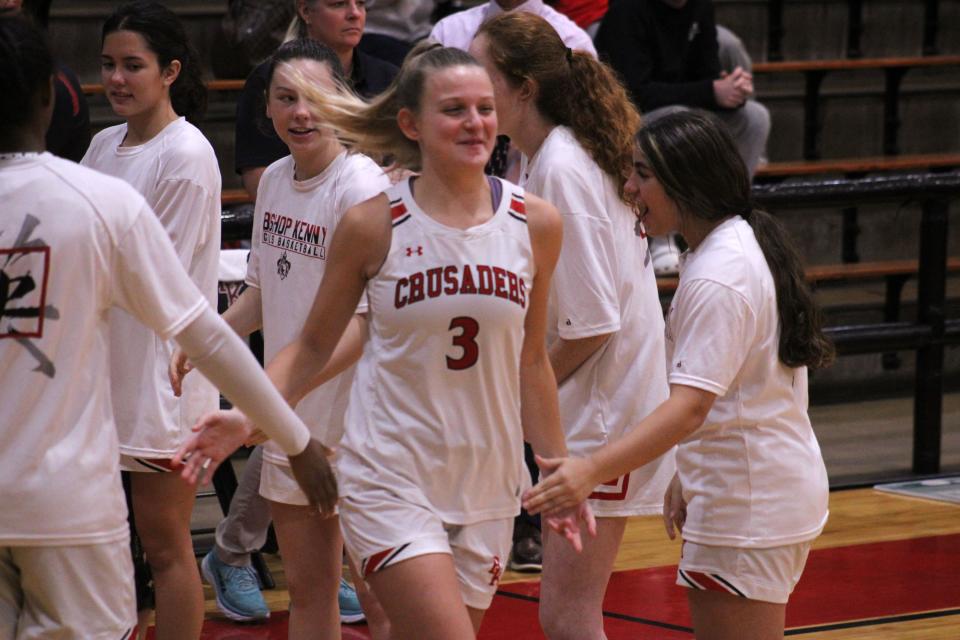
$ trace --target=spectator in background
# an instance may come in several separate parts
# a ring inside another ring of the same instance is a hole
[[[602,20],[608,9],[608,0],[555,0],[552,4],[555,9],[568,17],[584,30],[591,38],[595,38],[599,29]]]
[[[217,36],[218,40],[213,48],[211,64],[216,77],[225,78],[246,77],[254,67],[270,57],[284,39],[295,9],[288,0],[229,0],[227,11],[221,24],[221,29]]]
[[[358,49],[367,54],[389,62],[399,67],[406,55],[418,41],[429,35],[432,27],[431,17],[438,0],[376,0],[367,7],[366,28]]]
[[[501,13],[512,11],[527,11],[538,15],[550,23],[567,46],[572,49],[585,51],[596,57],[597,53],[592,40],[587,33],[569,18],[546,4],[541,0],[489,0],[487,3],[450,15],[437,22],[429,36],[445,46],[468,50],[481,24]]]
[[[296,14],[289,27],[286,39],[310,38],[325,44],[338,55],[352,89],[362,97],[369,98],[378,94],[388,87],[399,69],[395,66],[356,49],[365,28],[366,9],[364,0],[294,0]],[[260,177],[269,164],[287,155],[289,151],[270,126],[264,126],[266,89],[269,65],[263,62],[250,74],[237,105],[236,136],[236,169],[248,194],[255,200]]]
[[[763,157],[770,128],[770,116],[766,108],[752,99],[754,91],[748,57],[738,39],[727,31],[718,46],[718,34],[711,0],[620,0],[612,3],[597,35],[597,47],[601,54],[620,74],[638,107],[649,122],[669,113],[690,108],[699,108],[713,111],[728,126],[751,177]],[[673,235],[651,241],[656,273],[662,275],[677,273],[679,254]],[[723,69],[721,59],[737,64],[734,68]],[[721,54],[720,45],[726,50]]]
[[[53,115],[46,136],[46,149],[55,155],[77,162],[84,156],[91,139],[91,131],[88,105],[79,81],[73,71],[57,61],[54,78],[55,101]],[[21,12],[32,19],[36,25],[46,31],[48,22],[51,0],[0,0],[0,14]]]

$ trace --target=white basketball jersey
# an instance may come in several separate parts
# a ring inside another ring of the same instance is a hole
[[[355,495],[371,487],[385,488],[412,504],[421,505],[453,525],[516,515],[527,475],[523,463],[523,441],[520,414],[519,365],[525,316],[535,268],[521,188],[501,180],[502,193],[492,219],[469,229],[455,229],[440,223],[423,213],[412,197],[409,178],[388,190],[393,218],[391,249],[378,274],[367,283],[370,335],[358,368],[351,395],[338,467],[342,495]]]

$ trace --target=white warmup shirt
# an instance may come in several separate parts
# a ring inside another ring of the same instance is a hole
[[[615,182],[591,159],[568,127],[554,127],[525,169],[525,188],[555,205],[563,216],[564,236],[560,257],[552,279],[548,310],[548,347],[561,339],[572,340],[612,333],[608,341],[559,386],[560,413],[570,455],[585,456],[628,433],[669,396],[664,366],[663,317],[647,241],[635,213],[619,199]],[[664,491],[675,471],[672,451],[641,468],[598,487],[591,496],[594,509],[599,515],[618,516],[661,513]]]
[[[445,46],[468,50],[471,42],[483,23],[505,12],[495,0],[490,0],[485,3],[450,15],[437,22],[430,33],[430,37]],[[527,0],[510,11],[526,11],[544,18],[554,29],[568,48],[585,51],[596,58],[597,53],[591,37],[571,19],[540,0]]]
[[[666,328],[669,382],[702,389],[718,396],[703,425],[678,446],[677,464],[688,509],[682,537],[698,544],[761,548],[787,545],[816,538],[827,520],[828,481],[820,450],[808,418],[807,368],[790,369],[778,359],[779,324],[773,278],[749,223],[737,215],[718,225],[694,251],[686,252],[681,261],[680,284],[673,299]]]
[[[365,155],[343,152],[319,175],[304,181],[294,180],[294,160],[290,155],[271,164],[264,173],[259,186],[255,212],[251,251],[246,281],[249,285],[261,289],[265,361],[271,361],[280,350],[299,336],[312,306],[325,271],[327,255],[336,227],[349,208],[379,194],[390,186],[390,181],[379,166]],[[313,437],[330,447],[336,447],[343,433],[343,419],[353,375],[351,368],[310,393],[297,405],[296,412],[310,429]],[[270,441],[265,445],[265,459],[289,467],[288,458],[274,442]],[[365,304],[361,302],[360,312],[366,311]]]
[[[378,0],[366,8],[367,15],[363,33],[383,35],[405,42],[413,43],[429,35],[432,25],[430,17],[437,3],[433,0]]]
[[[97,544],[125,539],[128,534],[125,502],[118,471],[117,436],[110,404],[109,330],[108,309],[118,305],[168,340],[196,319],[208,302],[186,277],[167,268],[177,258],[153,212],[135,190],[121,181],[47,154],[0,161],[0,279],[3,283],[0,310],[0,482],[0,546]]]
[[[212,305],[216,309],[218,259],[220,247],[220,199],[221,179],[214,151],[200,131],[180,117],[147,143],[132,147],[119,147],[127,132],[126,123],[100,131],[93,139],[81,164],[125,180],[145,197],[172,241],[181,264]],[[175,398],[168,379],[168,365],[174,346],[170,340],[161,340],[124,311],[116,310],[111,313],[111,360],[113,405],[123,454],[151,458],[170,458],[195,422],[205,413],[218,409],[218,392],[201,374],[184,378],[182,398]]]
[[[426,215],[412,198],[408,178],[388,190],[393,216],[392,239],[388,256],[379,271],[367,284],[370,334],[352,388],[338,466],[341,496],[357,495],[370,488],[386,489],[407,502],[427,509],[449,524],[464,524],[511,517],[519,512],[521,492],[530,481],[523,462],[523,439],[520,415],[519,365],[528,299],[535,271],[521,188],[500,180],[503,193],[493,218],[466,230],[445,226]]]

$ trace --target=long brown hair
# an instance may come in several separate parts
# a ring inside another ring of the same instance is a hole
[[[690,216],[713,222],[739,214],[750,224],[772,275],[775,286],[780,330],[778,357],[786,366],[818,368],[828,366],[835,357],[834,347],[822,331],[822,315],[804,278],[804,270],[799,253],[780,222],[768,213],[758,208],[752,199],[749,175],[732,138],[723,125],[710,113],[694,111],[685,111],[664,116],[643,127],[637,136],[640,153],[668,196],[677,204],[681,216]]]
[[[556,124],[570,127],[578,141],[605,173],[612,177],[622,199],[624,179],[631,169],[635,134],[640,125],[640,115],[612,70],[586,52],[569,50],[548,21],[532,13],[517,11],[499,15],[483,24],[477,32],[487,38],[489,58],[512,86],[518,87],[526,80],[533,80],[538,87],[536,106],[540,113]]]
[[[421,155],[418,143],[406,137],[400,129],[396,119],[399,111],[404,108],[418,114],[426,79],[433,71],[456,66],[480,66],[474,58],[460,49],[443,47],[432,41],[423,41],[408,54],[398,74],[389,88],[369,103],[349,94],[326,94],[303,79],[300,88],[313,102],[317,117],[333,128],[343,143],[357,151],[378,158],[391,156],[397,165],[418,171],[421,166]]]

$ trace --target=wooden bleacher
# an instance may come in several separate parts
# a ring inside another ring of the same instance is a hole
[[[238,92],[242,90],[245,83],[245,79],[217,79],[205,81],[208,91],[217,91]],[[81,85],[82,92],[86,95],[101,95],[105,92],[103,85],[98,83],[86,83]]]
[[[813,286],[823,283],[851,280],[875,280],[890,277],[908,277],[917,274],[920,266],[918,260],[891,260],[883,261],[834,264],[826,265],[812,265],[805,268],[806,280]],[[672,295],[680,282],[676,276],[657,278],[657,286],[661,295]],[[960,257],[950,257],[947,261],[947,271],[951,273],[960,272]]]
[[[960,153],[939,153],[935,154],[917,154],[802,161],[774,162],[758,168],[756,178],[783,178],[834,173],[851,174],[907,170],[943,169],[960,166]]]
[[[768,62],[758,62],[753,65],[753,74],[769,73],[858,70],[873,69],[935,67],[946,66],[960,66],[960,55],[934,55],[932,56],[908,56],[900,57],[821,59]]]
[[[900,104],[900,89],[903,78],[910,69],[960,66],[960,55],[930,55],[924,56],[796,60],[779,62],[761,62],[753,64],[753,73],[757,75],[770,74],[801,73],[805,76],[803,155],[805,160],[820,160],[819,133],[822,125],[820,112],[821,102],[820,88],[827,73],[850,71],[875,70],[883,72],[885,77],[883,131],[883,152],[888,155],[899,154]]]

